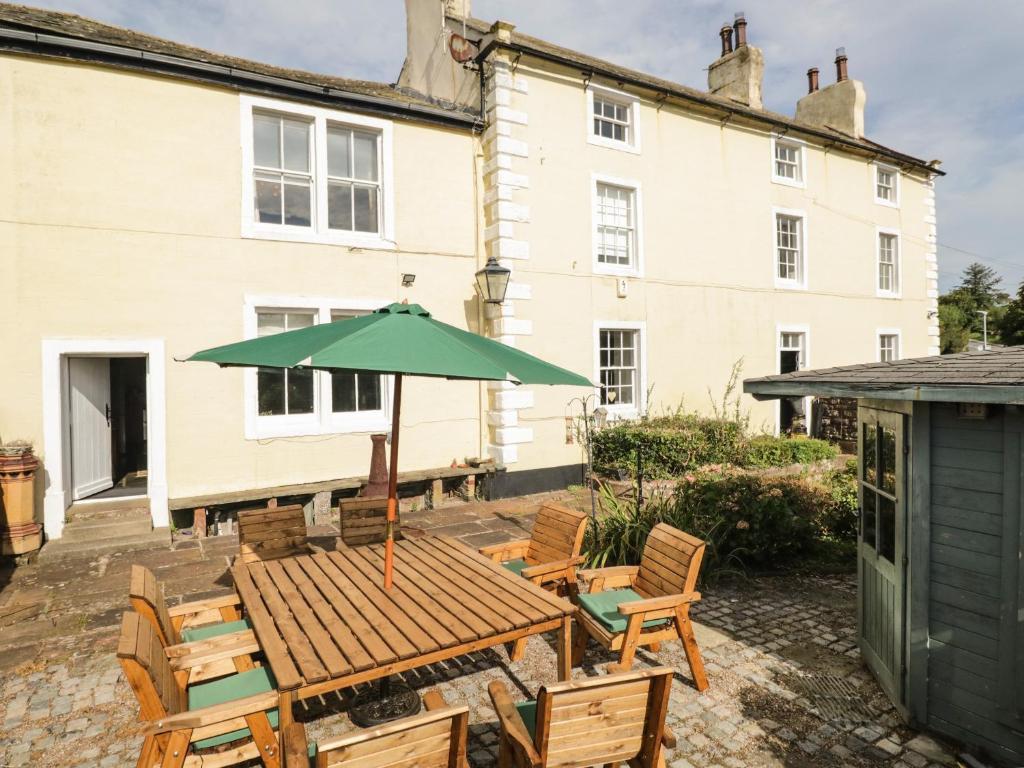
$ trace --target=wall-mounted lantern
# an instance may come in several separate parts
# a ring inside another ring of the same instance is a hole
[[[492,255],[488,259],[485,267],[476,272],[476,281],[481,297],[486,303],[495,304],[500,304],[504,301],[510,277],[511,271],[499,264],[496,258]]]

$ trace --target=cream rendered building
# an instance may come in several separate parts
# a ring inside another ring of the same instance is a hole
[[[5,374],[0,379],[0,439],[29,438],[44,462],[37,514],[49,538],[61,537],[67,508],[142,470],[154,526],[167,526],[176,500],[359,476],[369,467],[369,434],[386,430],[390,383],[370,377],[232,370],[175,362],[200,348],[367,311],[396,299],[420,302],[442,320],[501,339],[606,384],[598,396],[612,417],[627,417],[679,403],[705,411],[742,357],[744,375],[937,352],[933,166],[871,143],[862,136],[863,89],[848,80],[807,96],[798,122],[760,108],[759,51],[747,45],[719,61],[715,95],[660,81],[468,17],[467,2],[408,0],[409,53],[397,87],[292,71],[199,50],[61,13],[0,4],[0,297]],[[418,379],[405,388],[401,470],[425,470],[473,455],[491,455],[506,467],[504,492],[542,490],[580,479],[581,450],[566,440],[571,390]],[[492,253],[514,271],[505,304],[485,311],[474,290],[474,274]],[[794,416],[750,401],[754,421],[773,429]]]

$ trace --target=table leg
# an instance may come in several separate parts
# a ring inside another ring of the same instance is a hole
[[[572,659],[571,646],[571,633],[572,621],[571,617],[564,617],[557,634],[557,672],[559,681],[568,681],[571,677],[571,663]]]
[[[285,740],[285,734],[288,727],[294,722],[293,717],[293,704],[295,697],[293,691],[281,691],[279,699],[279,730],[278,734],[279,740],[279,754],[284,754]]]

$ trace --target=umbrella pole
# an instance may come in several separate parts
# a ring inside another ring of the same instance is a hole
[[[394,387],[392,417],[392,430],[390,452],[385,550],[385,564],[384,583],[385,589],[390,589],[392,585],[393,557],[393,532],[397,511],[397,470],[402,383],[402,374],[397,373],[394,379]]]

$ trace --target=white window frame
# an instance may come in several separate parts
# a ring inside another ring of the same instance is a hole
[[[775,371],[777,375],[781,374],[781,363],[780,356],[783,349],[781,342],[782,333],[796,333],[803,334],[804,340],[803,350],[805,358],[798,370],[811,369],[811,330],[809,324],[777,324],[775,332]],[[781,432],[781,401],[777,399],[775,403],[775,427],[774,432],[777,437]],[[803,399],[809,432],[812,400],[811,396],[807,396]]]
[[[808,284],[809,261],[807,213],[803,210],[777,207],[773,207],[771,217],[771,263],[773,282],[776,288],[795,290],[807,290]],[[798,218],[800,222],[800,260],[798,266],[798,272],[799,276],[797,280],[779,278],[778,263],[777,218],[781,215]]]
[[[771,179],[773,183],[799,188],[806,188],[807,180],[807,147],[806,142],[795,138],[772,135],[770,145],[771,143]],[[776,161],[776,148],[778,144],[788,145],[798,150],[797,159],[799,179],[794,180],[777,174]]]
[[[901,182],[901,178],[899,168],[885,163],[875,162],[872,166],[871,180],[872,186],[872,193],[875,203],[889,207],[896,208],[900,208]],[[878,173],[879,169],[892,173],[894,181],[894,200],[890,201],[880,197],[878,194]]]
[[[874,279],[876,295],[881,298],[899,299],[902,295],[903,276],[902,272],[903,256],[902,252],[903,244],[900,230],[891,228],[877,227],[875,234],[875,264]],[[881,235],[895,236],[896,240],[896,249],[894,270],[895,290],[882,290],[880,283],[881,249]]]
[[[598,146],[639,154],[641,150],[640,117],[640,99],[634,95],[606,87],[590,83],[585,90],[586,98],[586,119],[585,123],[587,143]],[[620,103],[629,109],[630,141],[622,141],[596,135],[593,130],[594,110],[594,98],[595,94],[608,100]]]
[[[243,372],[245,438],[249,440],[336,434],[382,432],[389,429],[393,386],[392,376],[381,376],[382,406],[381,410],[346,413],[335,413],[327,407],[331,400],[331,377],[328,371],[314,371],[314,409],[312,414],[261,416],[258,411],[258,368],[246,368]],[[331,322],[332,313],[349,312],[356,314],[367,313],[388,304],[393,299],[345,299],[321,297],[274,295],[254,295],[245,297],[243,309],[243,332],[246,339],[257,338],[257,312],[264,311],[310,312],[314,314],[314,324]]]
[[[641,183],[637,180],[620,178],[603,174],[593,173],[591,177],[591,225],[592,247],[592,269],[595,274],[634,277],[644,277],[643,237],[643,212]],[[633,253],[630,265],[609,264],[598,260],[600,243],[598,233],[598,184],[614,186],[632,190],[634,206],[634,228]]]
[[[393,122],[358,114],[333,110],[280,100],[240,95],[240,112],[242,167],[241,234],[246,238],[341,245],[354,247],[392,250],[396,248],[394,229]],[[254,209],[254,191],[253,170],[254,160],[253,111],[267,111],[311,121],[313,134],[312,151],[312,227],[263,223],[256,220]],[[380,166],[380,233],[367,233],[328,229],[327,170],[327,127],[330,122],[379,133],[380,137],[378,149]]]
[[[646,322],[635,321],[595,320],[593,326],[594,381],[597,385],[594,391],[598,404],[601,400],[600,373],[600,331],[605,330],[628,330],[637,332],[639,349],[636,357],[637,363],[637,380],[634,385],[636,392],[635,402],[631,404],[619,404],[597,405],[607,410],[609,420],[634,419],[647,412],[647,363]]]
[[[896,344],[894,361],[902,358],[902,335],[900,329],[890,328],[876,328],[876,362],[883,362],[881,341],[883,336],[890,336],[895,337],[895,344]]]

